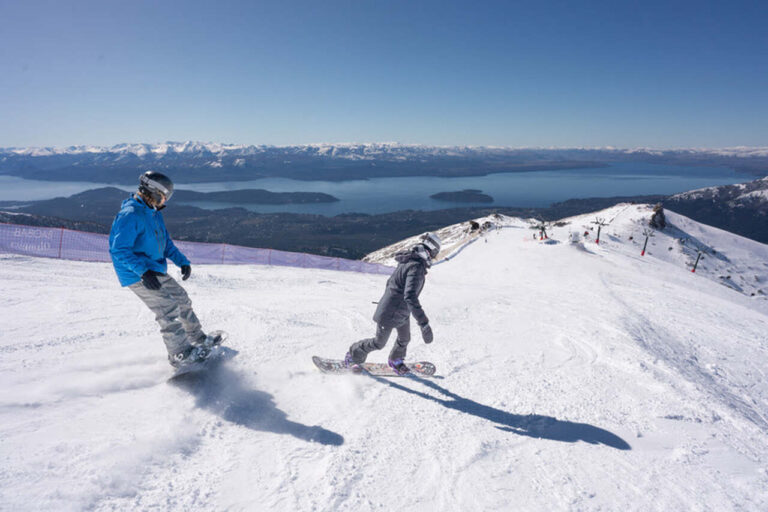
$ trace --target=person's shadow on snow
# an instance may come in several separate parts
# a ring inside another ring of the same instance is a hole
[[[286,414],[275,405],[272,395],[268,393],[243,386],[242,378],[224,364],[215,364],[203,371],[188,373],[172,378],[169,383],[188,392],[195,397],[197,406],[213,413],[225,420],[255,430],[291,435],[305,441],[338,446],[344,444],[344,439],[341,435],[318,426],[309,426],[289,420]]]
[[[583,441],[592,444],[601,444],[621,450],[631,450],[631,446],[621,438],[606,430],[587,424],[559,420],[553,417],[538,415],[518,415],[488,406],[460,396],[440,386],[430,379],[416,377],[412,378],[445,396],[445,399],[433,396],[427,393],[415,390],[387,379],[373,376],[374,379],[391,387],[437,403],[447,408],[475,416],[499,424],[495,427],[503,431],[512,432],[519,435],[565,442]]]

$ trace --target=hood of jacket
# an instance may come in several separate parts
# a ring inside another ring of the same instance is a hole
[[[394,258],[399,264],[406,263],[410,261],[417,261],[424,264],[427,269],[431,266],[431,259],[426,248],[420,244],[413,247],[409,250],[397,252],[394,256]]]
[[[129,197],[122,201],[121,205],[121,209],[127,206],[132,206],[137,209],[146,209],[152,211],[156,211],[142,200],[142,198],[136,193],[132,193]]]

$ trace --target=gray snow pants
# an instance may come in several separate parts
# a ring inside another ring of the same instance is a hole
[[[161,332],[170,358],[171,356],[188,351],[192,345],[199,343],[206,338],[198,319],[192,309],[192,305],[187,293],[173,278],[167,275],[157,276],[162,286],[157,290],[150,290],[140,282],[128,286],[149,308],[156,315],[156,319],[161,328]]]
[[[394,328],[390,327],[385,327],[378,323],[375,337],[361,340],[354,344],[349,348],[353,361],[357,364],[362,364],[366,359],[368,354],[375,350],[380,350],[384,348]],[[397,339],[389,355],[389,359],[405,359],[408,345],[410,341],[410,319],[404,324],[397,327]]]

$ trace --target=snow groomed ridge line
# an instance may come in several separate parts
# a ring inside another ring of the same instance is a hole
[[[457,256],[465,249],[470,245],[478,241],[481,237],[475,237],[461,246],[455,251],[450,255],[433,264],[435,266],[447,262],[451,260]]]
[[[174,241],[175,245],[195,264],[244,265],[268,265],[356,272],[372,274],[390,275],[393,269],[386,265],[346,259],[270,249],[254,248],[225,244],[217,244],[182,241]],[[108,235],[57,228],[28,226],[0,223],[0,252],[30,256],[89,262],[111,262],[108,246]]]
[[[466,249],[469,246],[481,239],[483,239],[488,235],[488,231],[477,235],[475,237],[464,243],[456,249],[449,255],[439,261],[435,262],[432,266],[435,266],[449,261],[453,259]],[[493,231],[497,230],[506,229],[522,229],[518,226],[504,226],[500,225],[493,228]]]

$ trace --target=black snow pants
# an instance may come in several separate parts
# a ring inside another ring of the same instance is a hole
[[[397,329],[397,339],[389,355],[389,359],[405,359],[408,345],[410,341],[410,318],[407,322],[395,328],[391,327],[386,327],[378,323],[375,338],[369,338],[361,340],[351,346],[349,350],[355,363],[362,364],[366,359],[368,354],[375,350],[380,350],[384,348],[393,330]]]

